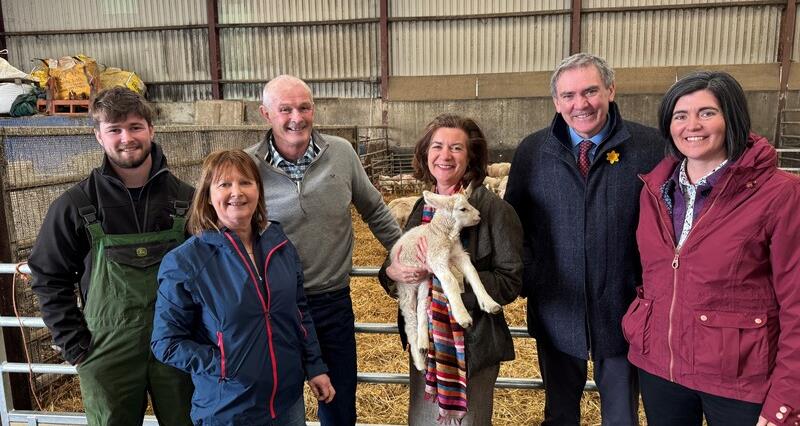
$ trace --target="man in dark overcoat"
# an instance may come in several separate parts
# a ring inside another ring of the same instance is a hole
[[[551,80],[551,94],[557,112],[550,126],[531,134],[521,141],[513,159],[505,198],[516,210],[522,222],[525,235],[523,294],[527,299],[527,321],[530,335],[536,338],[539,364],[547,393],[543,425],[580,425],[580,402],[587,377],[587,360],[593,360],[594,378],[600,390],[602,425],[638,425],[638,386],[636,371],[626,360],[628,347],[621,330],[621,319],[634,296],[641,274],[635,234],[638,217],[638,201],[643,182],[636,175],[650,171],[664,155],[664,145],[656,129],[623,120],[614,99],[616,90],[613,71],[603,58],[581,52],[563,60],[554,71]]]

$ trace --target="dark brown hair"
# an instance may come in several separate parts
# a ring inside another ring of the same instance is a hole
[[[679,99],[684,96],[702,90],[708,90],[714,95],[720,106],[725,125],[725,146],[728,160],[734,162],[742,155],[746,148],[751,127],[751,121],[746,97],[742,88],[736,79],[726,72],[716,71],[697,71],[684,76],[670,87],[663,97],[658,111],[659,129],[662,135],[668,142],[666,146],[667,154],[681,160],[686,157],[678,149],[671,135],[670,128],[675,107]]]
[[[435,183],[435,179],[427,167],[428,151],[433,135],[439,128],[448,128],[459,129],[465,132],[468,137],[467,149],[468,163],[466,170],[461,182],[462,188],[467,188],[471,184],[475,186],[481,185],[486,175],[488,160],[488,151],[486,139],[478,124],[472,119],[453,114],[444,113],[433,119],[426,127],[422,136],[416,143],[413,162],[414,172],[414,177],[429,183]]]
[[[145,120],[149,126],[152,126],[153,110],[149,103],[139,94],[125,87],[118,86],[104,90],[97,94],[91,101],[89,109],[89,113],[94,122],[94,127],[99,128],[100,122],[116,123],[124,121],[130,114],[136,114]]]
[[[267,226],[267,213],[264,199],[263,186],[258,168],[251,156],[242,150],[237,149],[233,150],[224,150],[216,151],[208,155],[203,162],[201,175],[196,184],[196,189],[189,215],[187,227],[190,232],[197,235],[207,230],[218,230],[218,217],[210,201],[210,189],[212,184],[218,180],[227,172],[232,169],[255,181],[259,195],[257,206],[251,221],[254,230],[261,231]]]

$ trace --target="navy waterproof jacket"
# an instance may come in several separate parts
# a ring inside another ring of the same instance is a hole
[[[207,424],[270,424],[270,419],[276,419],[302,397],[304,380],[327,372],[304,294],[302,267],[296,250],[277,223],[272,223],[257,237],[254,246],[257,262],[254,266],[237,234],[225,228],[220,231],[206,231],[189,239],[164,257],[159,272],[159,288],[151,346],[155,357],[164,363],[190,373],[195,386],[191,414],[193,422]]]

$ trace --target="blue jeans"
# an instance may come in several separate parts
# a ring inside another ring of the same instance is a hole
[[[357,365],[354,317],[349,287],[344,289],[316,295],[307,295],[308,302],[321,348],[323,359],[329,369],[328,374],[336,393],[334,399],[329,403],[319,402],[318,407],[319,420],[322,426],[353,426],[356,422],[355,398],[357,378]]]

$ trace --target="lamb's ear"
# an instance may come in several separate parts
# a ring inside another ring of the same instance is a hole
[[[475,184],[470,183],[464,191],[465,196],[468,200],[470,198],[474,189]]]
[[[432,192],[428,191],[423,191],[423,196],[425,203],[437,209],[443,208],[444,203],[449,197],[447,196],[436,194]]]

